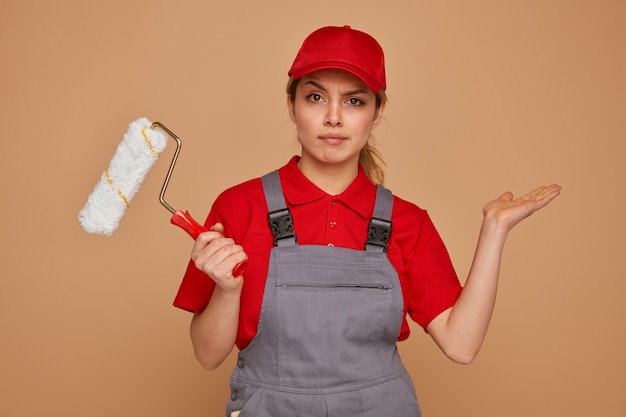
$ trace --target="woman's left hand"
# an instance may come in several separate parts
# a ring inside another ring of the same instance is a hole
[[[560,194],[561,188],[559,185],[553,184],[549,186],[542,186],[516,199],[510,191],[503,194],[497,199],[486,204],[483,209],[484,219],[487,221],[493,221],[507,232],[520,222],[534,213],[544,207]]]

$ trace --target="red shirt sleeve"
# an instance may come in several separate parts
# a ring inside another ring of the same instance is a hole
[[[441,313],[454,305],[460,294],[462,288],[455,271],[448,252],[440,236],[427,213],[423,218],[420,228],[420,232],[408,265],[409,303],[408,313],[412,319],[425,329],[430,322]]]
[[[173,303],[174,306],[191,312],[198,312],[203,310],[209,302],[215,287],[215,282],[202,271],[198,270],[195,266],[193,260],[190,260],[176,296]],[[209,227],[216,222],[211,221],[212,216],[210,214],[205,223],[205,227]]]
[[[399,274],[405,301],[405,313],[424,329],[438,315],[454,305],[462,289],[447,250],[428,213],[414,204],[395,196],[390,247],[388,253],[390,259]],[[400,335],[398,340],[404,340],[409,336],[410,330],[405,316]]]

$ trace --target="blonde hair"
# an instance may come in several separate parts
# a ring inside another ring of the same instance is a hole
[[[359,156],[359,162],[368,178],[375,184],[384,184],[384,178],[385,176],[383,167],[386,165],[381,154],[372,143],[373,137],[371,134],[369,140],[361,150]],[[287,94],[294,100],[298,81],[290,77],[287,84],[286,89]],[[376,108],[380,108],[388,99],[385,90],[381,89],[379,93],[376,94]]]

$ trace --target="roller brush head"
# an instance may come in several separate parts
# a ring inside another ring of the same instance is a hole
[[[110,236],[117,228],[121,219],[148,172],[167,145],[167,137],[163,132],[151,128],[152,123],[146,118],[141,118],[130,123],[129,127],[118,147],[107,169],[103,172],[101,177],[78,216],[79,223],[86,232]]]

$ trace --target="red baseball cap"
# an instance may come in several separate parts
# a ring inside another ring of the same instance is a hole
[[[358,77],[375,93],[379,93],[381,89],[386,89],[386,81],[383,49],[373,37],[366,33],[353,29],[349,26],[338,27],[334,26],[328,26],[319,29],[310,34],[304,41],[288,73],[294,80],[315,71],[325,69],[339,69],[347,71]]]

